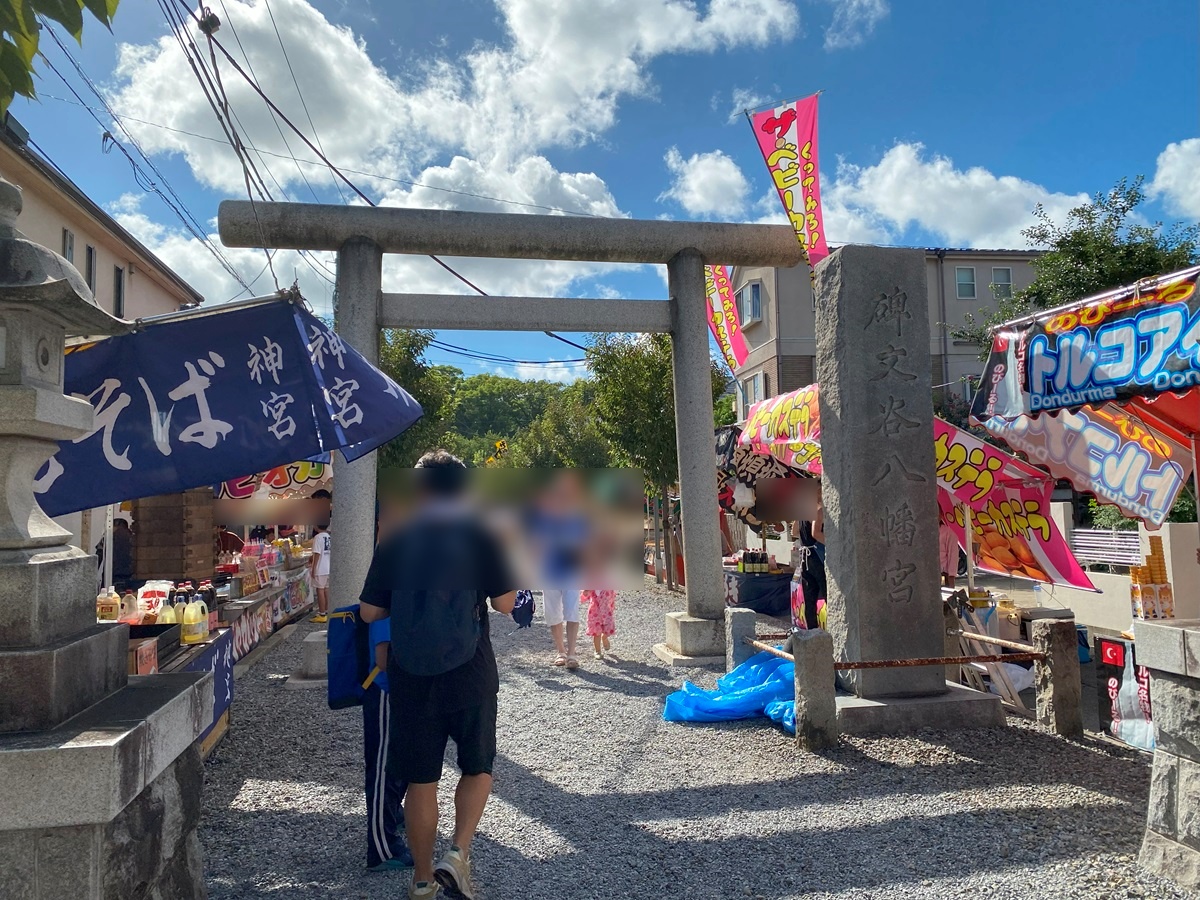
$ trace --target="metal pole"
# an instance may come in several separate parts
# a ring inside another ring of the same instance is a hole
[[[712,620],[724,618],[724,606],[720,530],[717,518],[717,489],[713,450],[714,419],[703,255],[694,249],[685,249],[668,262],[668,280],[673,323],[672,334],[674,400],[681,507],[687,613],[694,617]]]
[[[377,480],[375,452],[351,463],[340,457],[335,468],[337,475],[331,517],[331,561],[329,595],[329,610],[357,602],[373,555]],[[382,272],[382,250],[375,244],[363,238],[346,242],[339,252],[336,283],[335,332],[375,366],[379,360],[379,313]]]
[[[110,504],[105,507],[106,513],[104,540],[104,586],[113,586],[113,537],[114,515],[113,506]]]
[[[974,574],[975,570],[973,548],[973,525],[971,508],[967,505],[963,504],[965,520],[965,549],[967,561],[967,575],[968,599],[973,595],[975,588]]]

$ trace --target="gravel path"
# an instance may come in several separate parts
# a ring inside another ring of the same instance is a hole
[[[1193,896],[1136,871],[1150,775],[1146,758],[1096,743],[1071,744],[1014,719],[1006,731],[931,733],[908,739],[847,739],[832,753],[798,755],[787,737],[766,722],[700,727],[662,722],[662,698],[683,679],[655,662],[647,648],[662,636],[662,615],[681,601],[650,585],[620,597],[614,662],[586,662],[576,674],[550,668],[550,638],[542,622],[509,637],[502,618],[492,620],[503,681],[496,790],[475,848],[478,895],[487,900],[605,898],[836,898],[929,897],[1180,898]],[[332,712],[320,691],[286,691],[283,679],[299,665],[301,639],[316,626],[304,625],[236,683],[233,730],[208,763],[202,832],[211,898],[405,898],[408,875],[364,872],[365,806],[361,784],[361,718],[356,710]],[[692,673],[706,687],[714,675]]]

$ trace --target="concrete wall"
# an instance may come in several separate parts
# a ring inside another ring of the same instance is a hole
[[[114,313],[114,266],[124,269],[125,299],[124,318],[130,319],[174,311],[195,298],[162,273],[163,264],[112,231],[98,218],[83,208],[4,142],[0,140],[0,175],[22,189],[23,210],[20,219],[20,230],[30,239],[63,255],[63,228],[69,229],[74,237],[73,265],[86,277],[86,248],[91,245],[96,251],[94,294],[102,308]]]

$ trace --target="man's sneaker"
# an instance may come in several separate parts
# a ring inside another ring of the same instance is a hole
[[[310,619],[310,622],[317,624],[324,624],[328,622],[328,618],[326,614],[319,613]]]
[[[461,897],[467,900],[474,900],[470,874],[470,863],[459,847],[451,847],[436,866],[434,872],[435,877],[440,884],[445,887],[452,897]]]
[[[438,883],[434,882],[421,882],[413,881],[410,885],[408,895],[410,900],[431,900],[436,897],[440,892],[440,887]]]

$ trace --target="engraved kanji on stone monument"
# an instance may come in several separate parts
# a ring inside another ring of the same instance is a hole
[[[882,532],[889,546],[896,545],[911,546],[917,530],[917,525],[910,504],[906,501],[898,507],[894,508],[885,506],[883,516],[881,516]]]
[[[836,251],[817,267],[817,375],[820,386],[826,551],[828,625],[838,656],[846,660],[876,660],[942,656],[944,647],[937,537],[938,511],[934,473],[931,345],[926,261],[923,252],[853,246]],[[844,672],[859,696],[870,699],[938,694],[945,691],[944,668],[915,667]]]
[[[886,350],[876,354],[876,358],[883,367],[883,371],[876,374],[870,380],[874,382],[882,380],[890,376],[905,381],[914,381],[917,376],[900,368],[900,364],[908,355],[906,349],[889,343]]]

